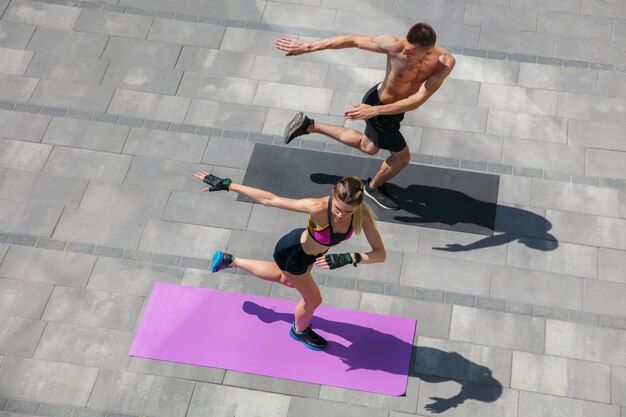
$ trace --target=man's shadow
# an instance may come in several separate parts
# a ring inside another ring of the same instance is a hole
[[[389,193],[401,206],[401,210],[392,214],[388,211],[379,212],[382,221],[391,216],[389,220],[400,223],[424,225],[444,225],[451,226],[460,223],[473,224],[497,233],[466,245],[456,244],[449,244],[444,247],[436,247],[432,249],[451,252],[467,251],[502,245],[516,240],[530,248],[545,251],[555,250],[558,246],[558,240],[548,232],[553,225],[544,217],[532,212],[514,207],[481,201],[459,191],[417,184],[402,187],[387,182],[386,187]],[[314,172],[310,177],[312,181],[318,184],[333,184],[340,180],[340,176]]]
[[[434,383],[449,381],[457,382],[460,386],[460,392],[451,398],[430,397],[434,402],[424,408],[433,413],[441,413],[470,399],[485,402],[495,402],[502,394],[502,385],[491,374],[491,369],[472,362],[455,352],[447,352],[434,348],[414,345],[389,334],[373,329],[353,324],[329,320],[314,315],[311,323],[314,328],[339,337],[343,342],[329,341],[328,347],[321,353],[336,356],[349,367],[347,372],[358,369],[378,370],[399,375],[409,375],[418,377],[425,382]],[[257,316],[264,324],[282,321],[290,325],[294,320],[293,313],[280,313],[250,301],[244,301],[242,309],[248,314]],[[408,353],[415,361],[407,370],[406,363],[397,361],[397,354]]]

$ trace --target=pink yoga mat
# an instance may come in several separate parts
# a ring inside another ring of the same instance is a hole
[[[154,359],[219,368],[260,375],[391,395],[404,395],[406,388],[416,320],[321,306],[316,311],[312,324],[314,330],[329,341],[325,351],[312,351],[290,337],[289,332],[296,302],[258,296],[182,286],[157,281],[148,301],[129,355]]]

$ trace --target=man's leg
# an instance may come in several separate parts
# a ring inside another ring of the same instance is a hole
[[[388,180],[398,174],[401,170],[407,166],[410,160],[410,152],[408,146],[405,146],[400,152],[390,152],[390,156],[381,164],[381,166],[375,175],[371,180],[369,184],[371,188],[377,188],[383,185]]]

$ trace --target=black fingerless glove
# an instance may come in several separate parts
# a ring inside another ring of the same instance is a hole
[[[349,252],[342,254],[333,254],[325,255],[325,259],[327,264],[328,264],[330,269],[335,269],[344,266],[348,264],[352,264],[356,267],[361,260],[360,254],[356,253],[354,260]]]
[[[209,185],[209,191],[219,191],[224,190],[229,191],[229,187],[232,181],[228,178],[224,179],[211,174],[207,174],[203,179],[203,182]]]

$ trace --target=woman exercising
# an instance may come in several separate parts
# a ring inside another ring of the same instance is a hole
[[[260,189],[234,183],[229,178],[223,179],[205,172],[196,172],[195,177],[209,185],[202,191],[234,191],[266,206],[309,214],[308,227],[295,229],[281,238],[276,245],[273,257],[275,262],[251,259],[237,258],[230,254],[218,251],[213,254],[211,271],[216,272],[225,268],[238,267],[262,279],[295,288],[302,297],[295,309],[295,321],[291,327],[290,336],[312,350],[323,350],[327,345],[327,341],[312,330],[310,322],[315,310],[322,302],[321,293],[311,274],[313,263],[327,270],[349,265],[384,262],[386,255],[384,245],[375,225],[375,217],[372,211],[363,200],[363,183],[356,177],[345,177],[335,184],[330,196],[318,198],[292,199],[282,197]],[[371,248],[370,252],[360,253],[326,254],[329,248],[349,239],[353,233],[359,233],[363,231]]]

